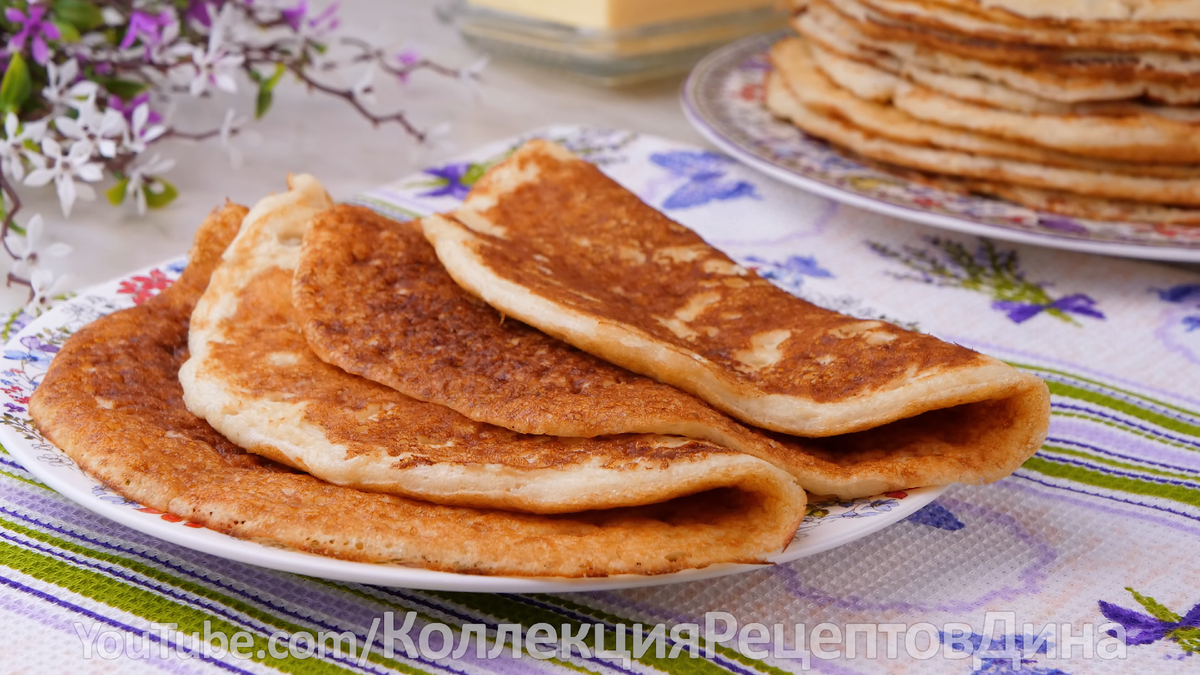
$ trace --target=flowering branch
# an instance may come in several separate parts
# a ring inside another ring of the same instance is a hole
[[[301,0],[1,0],[0,105],[4,135],[0,142],[0,240],[13,263],[6,283],[28,286],[31,302],[41,302],[60,285],[38,263],[34,223],[41,232],[41,214],[30,217],[23,228],[16,220],[22,205],[16,187],[54,184],[64,216],[69,216],[76,201],[95,199],[93,184],[111,178],[105,195],[114,206],[131,199],[139,213],[171,203],[178,193],[162,176],[175,162],[147,150],[164,139],[219,140],[235,164],[240,156],[231,141],[246,122],[228,109],[221,126],[190,132],[166,123],[157,109],[178,97],[209,98],[216,92],[237,93],[239,77],[248,78],[256,88],[255,117],[268,113],[278,84],[289,75],[308,89],[342,99],[374,125],[395,124],[420,142],[427,137],[402,111],[378,113],[373,110],[375,81],[382,76],[403,84],[422,70],[471,85],[478,81],[484,61],[460,70],[441,65],[408,50],[393,54],[359,38],[335,35],[340,25],[336,3],[318,11]],[[363,71],[354,86],[332,85],[321,76],[349,68]],[[43,255],[63,254],[62,245],[48,247]],[[335,59],[333,51],[349,52]]]

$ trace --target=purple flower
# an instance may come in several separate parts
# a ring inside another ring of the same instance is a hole
[[[410,49],[405,49],[395,55],[395,59],[402,68],[408,67],[420,61],[420,55],[416,50]],[[407,83],[409,74],[406,72],[401,72],[396,75],[402,83]]]
[[[333,3],[322,12],[314,17],[308,18],[308,0],[301,0],[296,6],[281,13],[284,20],[295,32],[318,34],[334,30],[340,25],[340,20],[335,16],[339,3]]]
[[[429,192],[421,193],[422,197],[435,197],[448,196],[460,200],[466,198],[471,186],[464,184],[463,179],[471,167],[471,163],[455,163],[440,167],[427,169],[423,172],[443,180],[445,184]]]
[[[123,49],[129,49],[139,37],[139,35],[148,55],[150,47],[157,45],[162,41],[161,28],[170,24],[172,20],[171,14],[164,12],[156,16],[140,11],[134,11],[130,17],[126,32],[119,46]]]
[[[110,95],[108,102],[108,107],[122,113],[127,120],[131,120],[134,112],[141,104],[149,102],[149,93],[143,93],[130,100],[127,104],[123,99],[114,95]],[[161,122],[163,118],[159,113],[151,109],[146,122],[151,125],[157,124]]]
[[[992,308],[1006,313],[1009,319],[1019,324],[1028,320],[1047,310],[1056,310],[1066,313],[1072,313],[1099,319],[1105,319],[1105,314],[1094,308],[1097,301],[1084,294],[1073,294],[1048,303],[1027,303],[1016,301],[996,301],[992,303]]]
[[[36,336],[28,336],[21,338],[20,343],[31,350],[46,353],[57,353],[60,349],[56,346],[42,342],[40,338]]]
[[[1127,645],[1142,645],[1149,644],[1168,637],[1175,631],[1182,628],[1200,628],[1200,604],[1195,605],[1184,617],[1173,615],[1178,621],[1170,621],[1144,614],[1103,601],[1099,601],[1100,612],[1108,619],[1121,625],[1125,630],[1125,640]],[[1115,637],[1117,632],[1113,630],[1108,633]]]
[[[188,8],[184,11],[184,20],[189,19],[198,23],[207,28],[211,28],[212,22],[209,9],[210,5],[215,9],[219,9],[224,0],[196,0],[189,4]]]
[[[1200,284],[1183,284],[1164,289],[1151,289],[1153,292],[1157,293],[1161,300],[1174,303],[1179,303],[1190,302],[1193,300],[1200,300]]]
[[[747,181],[731,179],[726,176],[728,167],[734,162],[728,158],[712,151],[672,151],[652,154],[649,158],[653,163],[666,169],[675,176],[687,178],[688,182],[677,189],[667,198],[662,207],[668,209],[688,208],[703,205],[715,200],[724,201],[743,197],[758,198],[755,187]]]
[[[7,401],[4,405],[7,412],[12,413],[24,413],[26,409],[18,405]]]
[[[53,40],[60,39],[61,35],[59,29],[51,22],[42,20],[47,8],[38,5],[29,5],[28,10],[28,15],[15,8],[6,8],[5,17],[9,22],[22,24],[22,29],[11,37],[7,46],[9,53],[23,52],[27,38],[32,40],[32,53],[34,61],[39,64],[45,64],[50,56],[50,51],[46,43],[46,39]]]

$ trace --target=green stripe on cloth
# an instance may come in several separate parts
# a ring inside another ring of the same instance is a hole
[[[560,596],[548,595],[537,595],[532,597],[549,604],[554,604],[569,610],[595,617],[600,620],[614,625],[628,621],[617,616],[592,607],[572,602]],[[735,650],[721,645],[714,645],[715,650],[723,656],[744,665],[755,669],[760,672],[772,675],[789,675],[786,671],[746,656]],[[613,644],[615,648],[615,637]]]
[[[457,628],[460,641],[462,636],[461,626],[470,621],[459,621],[449,617],[439,618],[411,608],[393,599],[374,595],[362,589],[371,587],[356,587],[345,584],[317,579],[312,580],[335,589],[346,592],[358,598],[367,600],[390,610],[413,611],[419,619],[429,623],[440,623]],[[562,667],[584,673],[596,672],[567,661],[563,661],[557,658],[552,658],[545,661]],[[488,637],[487,641],[489,651],[496,641]],[[412,591],[427,597],[428,592]],[[433,599],[429,599],[430,604],[437,604]],[[484,621],[483,617],[479,617],[480,621]]]
[[[40,580],[158,624],[177,624],[178,631],[189,634],[203,633],[205,621],[209,621],[211,633],[221,632],[229,636],[243,629],[228,622],[196,609],[186,606],[147,590],[137,588],[97,572],[74,566],[39,552],[0,541],[0,564]],[[305,674],[345,673],[353,672],[330,662],[317,659],[277,659],[268,654],[268,639],[254,635],[251,660],[288,673]],[[410,674],[423,672],[409,669]],[[260,649],[264,656],[258,657]]]
[[[109,563],[214,602],[258,620],[264,624],[291,633],[309,630],[304,627],[280,618],[245,602],[233,598],[207,587],[170,574],[152,566],[122,557],[93,550],[37,530],[32,529],[0,517],[0,527],[62,550],[95,560]],[[414,675],[422,675],[428,672],[381,656],[372,651],[368,658],[373,663]],[[201,615],[196,625],[202,630],[204,619],[212,620],[215,632],[218,622],[227,623],[224,619],[167,599],[161,598],[172,606]],[[181,631],[190,633],[193,629],[185,627],[184,621],[160,620],[156,612],[143,613],[131,607],[112,605],[117,608],[160,623],[178,622]],[[162,597],[121,581],[103,578],[133,592],[144,593],[156,598]],[[98,597],[64,584],[60,584],[52,577],[46,580],[110,605],[102,596]],[[8,565],[32,576],[36,575],[14,566]],[[0,564],[7,565],[7,561],[0,555]],[[225,633],[230,634],[244,628],[235,628]],[[336,666],[338,672],[347,672],[342,667]],[[244,627],[251,632],[256,632],[254,628]],[[266,643],[265,637],[262,641],[264,651]],[[255,635],[256,649],[259,637]],[[99,574],[79,569],[90,574]]]
[[[2,475],[46,490],[50,490],[50,488],[33,478],[23,476],[0,469],[0,475]]]
[[[1033,471],[1050,477],[1066,479],[1083,484],[1115,491],[1161,498],[1200,508],[1200,490],[1179,486],[1152,482],[1129,477],[1111,475],[1092,469],[1056,462],[1036,455],[1022,464],[1022,469]]]
[[[556,626],[567,623],[575,634],[585,623],[555,612],[523,603],[498,595],[428,591],[427,595],[432,595],[474,611],[505,620],[518,622],[527,627],[537,623],[546,623]],[[702,657],[691,658],[684,649],[678,658],[657,658],[652,647],[640,658],[632,659],[637,663],[674,675],[704,675],[730,672],[725,668]],[[783,671],[737,654],[737,659],[722,652],[727,657],[766,673],[782,675]],[[606,630],[604,649],[616,649],[616,635]],[[621,623],[626,621],[609,615],[608,623]],[[589,645],[594,641],[594,635],[589,633]],[[632,647],[631,641],[627,639],[627,646]]]
[[[1195,445],[1182,442],[1168,438],[1160,433],[1154,433],[1114,419],[1109,419],[1082,412],[1073,411],[1069,412],[1059,410],[1055,410],[1051,413],[1056,417],[1081,419],[1101,424],[1121,432],[1126,433],[1157,443],[1164,445],[1192,451],[1196,451]]]
[[[1176,432],[1200,438],[1200,425],[1187,423],[1156,412],[1131,401],[1062,382],[1046,381],[1052,394],[1098,404]],[[1098,381],[1079,376],[1071,373],[1014,362],[1008,362],[1013,366],[1029,371],[1050,373],[1108,390],[1132,399],[1145,402],[1147,406],[1156,406],[1175,411],[1194,418],[1200,418],[1200,413],[1126,390]]]
[[[1117,468],[1168,478],[1172,478],[1200,483],[1200,474],[1188,474],[1168,471],[1108,458],[1095,453],[1058,446],[1044,445],[1040,451],[1077,457],[1096,463]]]

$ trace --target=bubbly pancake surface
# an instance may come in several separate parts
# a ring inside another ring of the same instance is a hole
[[[582,438],[522,434],[469,419],[444,406],[423,402],[323,362],[308,347],[291,300],[293,273],[299,259],[301,241],[314,215],[328,206],[323,190],[311,177],[299,176],[290,192],[264,200],[251,212],[194,312],[189,338],[191,357],[180,371],[187,406],[240,446],[337,484],[419,498],[445,504],[501,508],[538,513],[559,513],[655,503],[699,492],[743,485],[772,486],[777,495],[799,493],[793,478],[768,463],[721,446],[678,436],[638,434]]]
[[[470,418],[524,433],[584,437],[628,433],[676,434],[725,442],[748,431],[690,395],[592,356],[502,314],[455,285],[416,223],[395,222],[362,207],[338,206],[319,214],[306,236],[294,282],[294,301],[310,346],[323,360],[418,399],[447,406]]]
[[[455,284],[421,234],[419,223],[398,223],[361,207],[339,206],[317,216],[306,236],[293,286],[295,306],[303,317],[309,344],[324,360],[408,394],[451,407],[472,419],[526,432],[534,422],[541,433],[584,436],[589,433],[668,432],[712,441],[766,460],[792,474],[806,490],[846,498],[863,497],[894,489],[951,482],[983,483],[1007,475],[1036,448],[1036,436],[1027,428],[1009,425],[1004,415],[979,415],[963,409],[972,429],[966,435],[945,417],[914,420],[921,433],[895,433],[889,426],[875,434],[833,438],[824,443],[747,428],[676,389],[609,364],[491,309]]]
[[[209,218],[199,231],[189,266],[177,283],[143,305],[109,315],[82,329],[63,346],[31,400],[30,409],[40,430],[88,472],[126,497],[229,534],[319,554],[364,562],[392,562],[446,571],[483,574],[567,577],[665,573],[722,562],[756,562],[787,543],[804,512],[803,492],[798,497],[769,483],[714,490],[648,506],[549,516],[443,505],[333,485],[241,450],[185,408],[177,371],[188,356],[188,318],[246,211],[230,205]]]
[[[929,410],[1015,394],[1030,383],[1029,377],[983,355],[876,321],[863,321],[824,310],[782,291],[704,243],[697,235],[648,206],[587,163],[544,141],[531,141],[486,175],[451,219],[430,216],[421,223],[454,280],[498,309],[615,363],[683,388],[747,423],[788,433],[818,437],[866,429]]]

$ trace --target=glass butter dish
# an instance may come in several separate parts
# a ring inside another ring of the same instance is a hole
[[[520,58],[600,85],[615,86],[649,80],[687,71],[700,58],[717,47],[747,35],[775,30],[784,26],[788,15],[771,0],[560,0],[454,0],[441,6],[439,14],[457,27],[467,41],[493,54]]]

